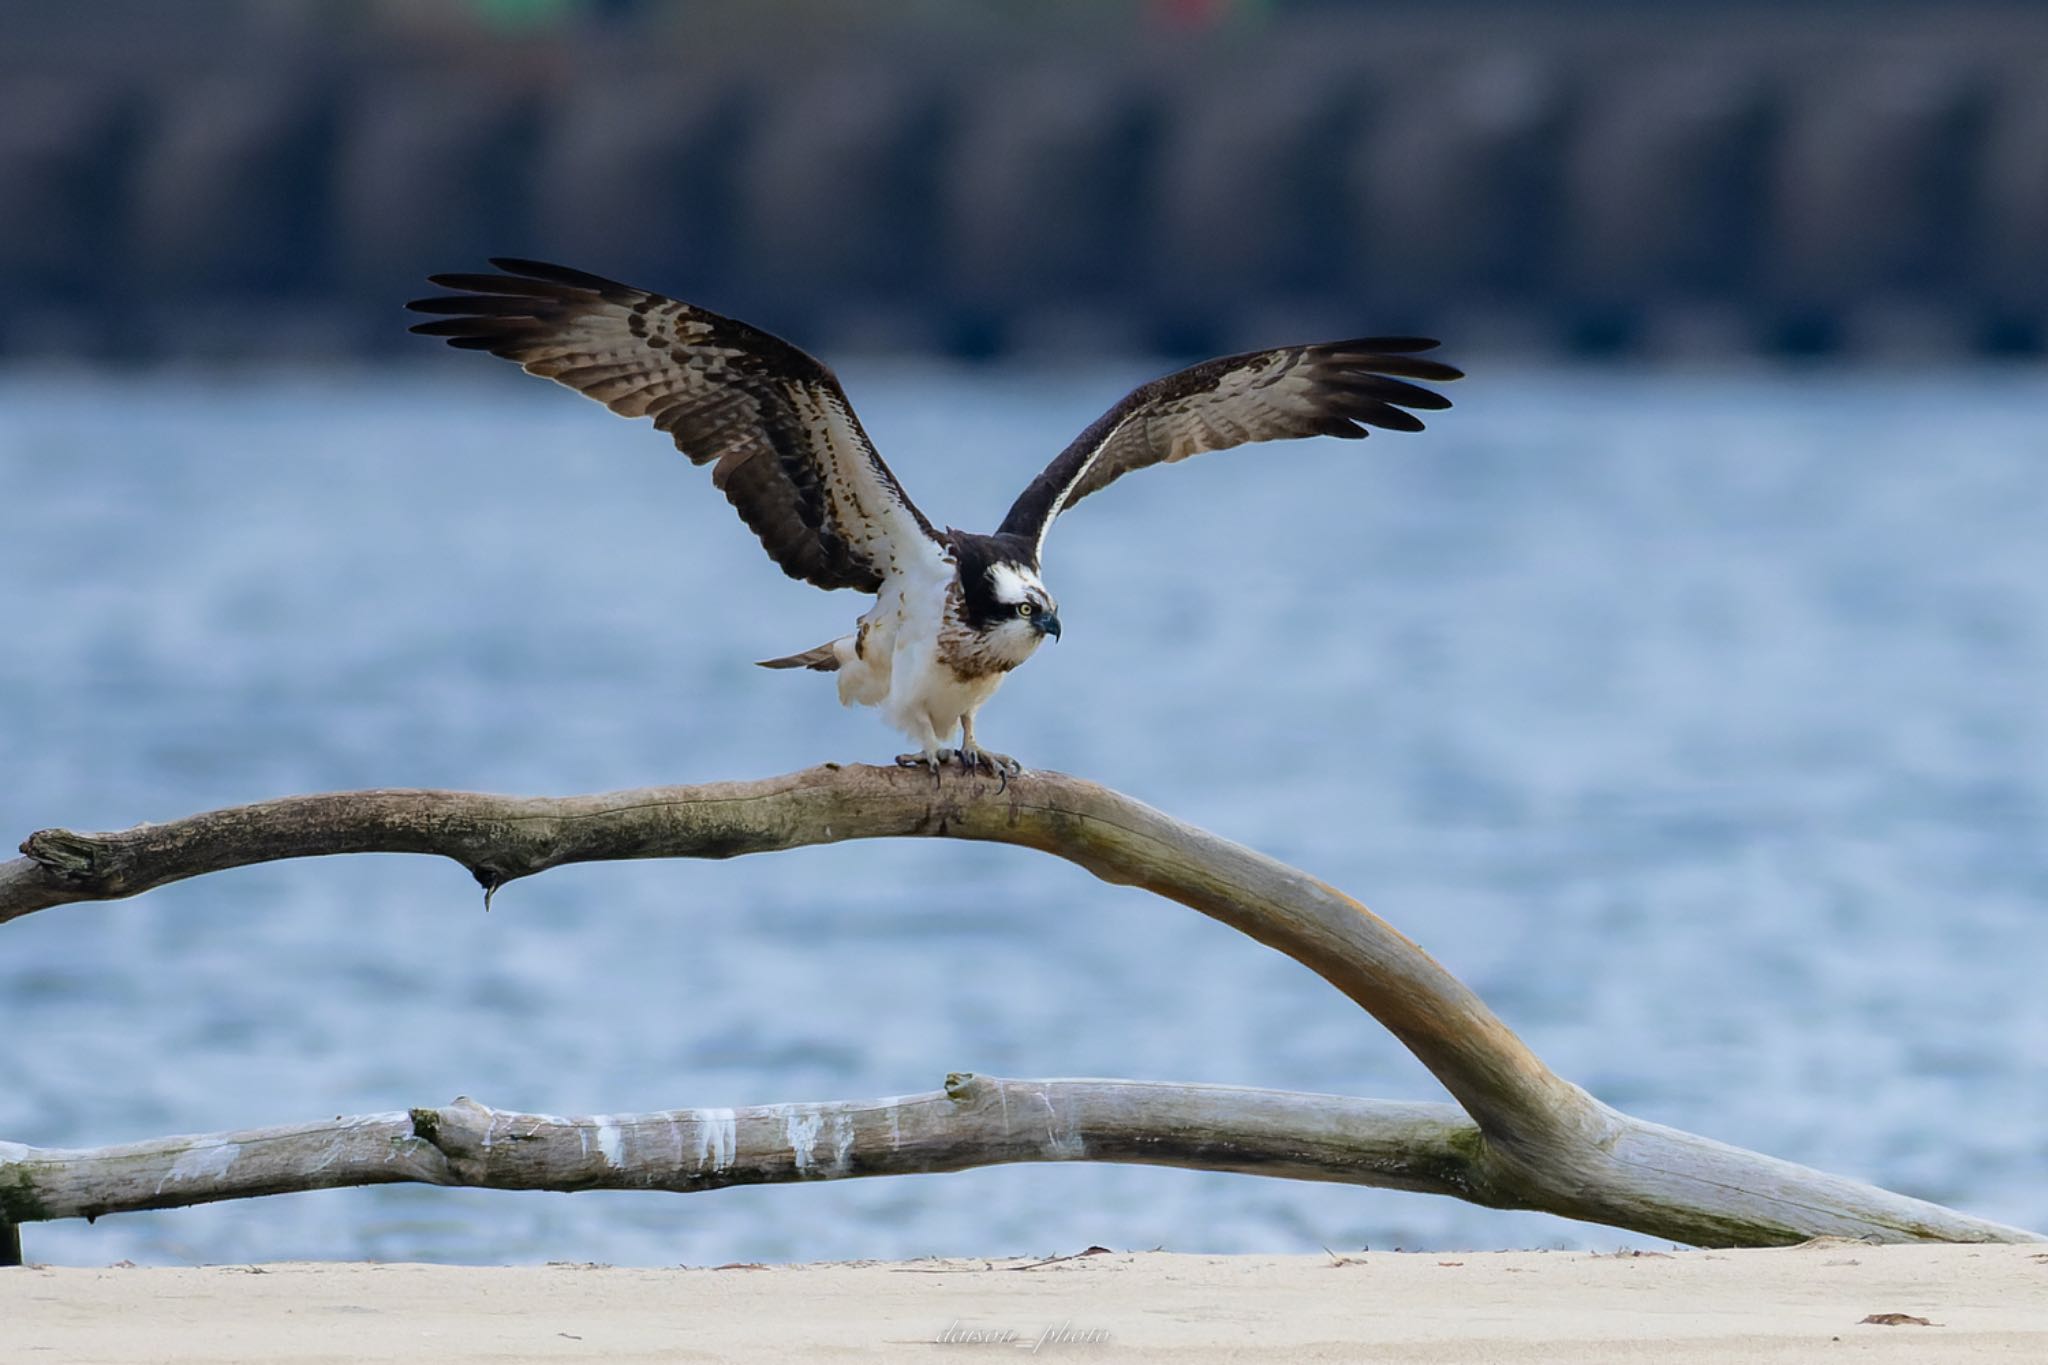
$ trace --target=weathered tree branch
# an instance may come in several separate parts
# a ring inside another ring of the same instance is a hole
[[[1468,1158],[1478,1143],[1474,1125],[1457,1107],[1212,1086],[1184,1086],[1110,1080],[1010,1080],[956,1073],[941,1091],[882,1099],[567,1118],[497,1110],[465,1097],[442,1107],[211,1135],[178,1137],[83,1151],[41,1150],[0,1143],[0,1219],[26,1221],[149,1209],[323,1188],[402,1182],[486,1188],[548,1190],[627,1189],[691,1192],[737,1185],[945,1171],[1016,1162],[1099,1160],[1256,1173],[1430,1192],[1491,1202]]]
[[[1323,882],[1095,785],[1052,773],[1028,773],[1007,785],[900,770],[828,766],[774,779],[563,798],[514,798],[452,792],[380,791],[288,798],[105,835],[43,830],[22,844],[26,857],[0,866],[0,922],[66,902],[127,896],[186,877],[260,861],[348,852],[418,852],[445,855],[467,866],[487,890],[566,862],[649,857],[725,857],[870,836],[941,836],[1005,842],[1058,854],[1111,882],[1138,885],[1197,909],[1308,965],[1383,1023],[1430,1069],[1475,1123],[1458,1145],[1463,1198],[1553,1212],[1703,1245],[1775,1244],[1826,1233],[1894,1240],[2035,1240],[2032,1234],[1625,1116],[1555,1075],[1471,992],[1395,929]],[[856,1132],[847,1160],[869,1174]],[[0,1186],[21,1165],[0,1155]],[[1205,1119],[1230,1132],[1228,1105]],[[981,1159],[1046,1160],[1042,1153]]]
[[[1560,1083],[1473,994],[1391,927],[1324,883],[1091,783],[1045,772],[1013,779],[1001,793],[992,781],[956,778],[939,783],[912,769],[824,767],[773,779],[562,798],[518,798],[436,791],[375,791],[286,798],[103,835],[41,830],[21,845],[27,858],[0,867],[0,921],[69,901],[124,897],[202,873],[277,859],[360,852],[435,853],[458,860],[488,889],[570,862],[657,857],[727,857],[858,838],[938,835],[1018,844],[1063,856],[1110,882],[1139,885],[1205,912],[1311,966],[1394,1031],[1485,1127],[1549,1113]]]

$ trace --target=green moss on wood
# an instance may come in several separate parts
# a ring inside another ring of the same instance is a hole
[[[50,1218],[47,1206],[41,1197],[31,1167],[25,1163],[0,1169],[0,1222],[17,1224],[44,1221]]]

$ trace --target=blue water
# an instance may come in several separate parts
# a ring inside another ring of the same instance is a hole
[[[1245,450],[1131,478],[1060,523],[1048,559],[1067,634],[1016,675],[982,718],[984,741],[1036,764],[1094,777],[1356,892],[1474,986],[1556,1069],[1631,1112],[2018,1223],[2048,1228],[2048,380],[2010,372],[1642,375],[1482,370],[1428,435]],[[0,381],[0,833],[116,827],[289,792],[403,784],[550,794],[759,775],[901,748],[871,714],[838,709],[827,680],[750,667],[843,630],[858,604],[782,579],[698,472],[655,436],[554,388],[463,358],[400,375],[13,376]],[[886,1095],[934,1088],[948,1070],[1210,1081],[1432,1099],[1441,1091],[1372,1021],[1296,964],[1187,911],[1020,849],[901,841],[754,858],[565,868],[509,887],[488,916],[466,872],[435,859],[364,857],[261,866],[0,926],[0,1139],[77,1146],[432,1104],[465,1092],[502,1106],[568,1113]],[[72,1264],[326,1257],[651,1263],[1050,1252],[1098,1244],[1197,1251],[1625,1244],[1613,1231],[1415,1195],[1166,1170],[1070,1165],[679,1196],[362,1189],[28,1228],[30,1256]],[[1145,369],[1054,375],[850,366],[847,382],[878,441],[933,519],[986,529],[1031,471]]]

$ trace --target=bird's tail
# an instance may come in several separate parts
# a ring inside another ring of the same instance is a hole
[[[842,660],[837,649],[838,641],[833,641],[790,656],[758,662],[758,666],[771,669],[807,668],[814,671],[834,672],[840,669]]]

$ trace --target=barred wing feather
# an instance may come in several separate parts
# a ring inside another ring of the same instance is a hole
[[[1424,425],[1410,410],[1448,409],[1450,400],[1409,380],[1445,382],[1462,377],[1460,370],[1417,354],[1437,347],[1434,340],[1412,337],[1376,337],[1278,348],[1209,360],[1138,387],[1089,427],[1038,476],[1011,507],[998,533],[1022,537],[1041,553],[1046,532],[1062,510],[1134,470],[1248,443],[1318,435],[1358,440],[1372,427],[1418,432]]]
[[[711,466],[713,480],[785,573],[821,587],[875,591],[908,556],[934,553],[938,538],[875,450],[832,372],[806,352],[764,331],[686,303],[569,268],[513,258],[493,258],[499,273],[430,276],[430,282],[461,293],[413,301],[408,308],[438,317],[411,328],[460,348],[486,351],[587,395],[621,416],[650,418],[694,464]]]

